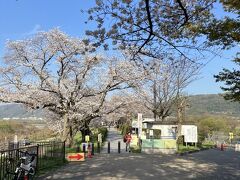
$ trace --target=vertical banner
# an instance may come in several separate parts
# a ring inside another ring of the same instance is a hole
[[[86,135],[85,137],[85,141],[88,142],[90,141],[90,139],[89,135]]]
[[[138,113],[138,135],[141,139],[142,129],[142,114],[140,113]]]
[[[102,141],[102,134],[100,132],[98,135],[98,141],[101,145]]]

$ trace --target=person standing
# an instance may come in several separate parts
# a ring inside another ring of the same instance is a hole
[[[129,131],[125,136],[126,142],[126,152],[129,151],[130,153],[130,144],[132,139],[131,134]]]

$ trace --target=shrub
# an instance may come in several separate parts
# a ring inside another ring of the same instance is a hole
[[[74,137],[74,144],[78,146],[81,145],[82,139],[82,137],[81,132],[77,132],[75,136]]]
[[[123,135],[128,134],[126,133],[131,131],[131,127],[127,124],[123,124],[121,127],[121,134]]]
[[[106,127],[100,127],[102,128],[98,128],[98,132],[102,134],[102,141],[105,141],[107,137],[108,131]]]
[[[154,140],[155,139],[160,139],[161,137],[161,130],[159,129],[153,129]]]
[[[177,142],[178,145],[183,145],[184,141],[184,136],[182,135],[178,137]]]

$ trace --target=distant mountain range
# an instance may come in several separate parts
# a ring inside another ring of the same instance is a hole
[[[189,96],[189,106],[186,111],[187,114],[190,115],[201,115],[205,114],[218,115],[225,115],[229,116],[240,117],[240,103],[237,102],[233,102],[225,100],[222,95],[214,94],[208,94],[206,95],[197,95]]]
[[[33,119],[41,119],[44,115],[42,110],[32,110],[27,108],[23,105],[21,104],[5,103],[1,103],[0,106],[0,119]]]
[[[189,96],[189,107],[186,108],[186,114],[189,115],[201,115],[205,114],[218,115],[225,115],[229,116],[240,117],[240,103],[227,101],[220,95],[216,94],[209,94],[207,95],[197,95]],[[0,119],[34,119],[44,118],[44,114],[42,110],[32,110],[28,109],[22,105],[20,104],[0,104]]]

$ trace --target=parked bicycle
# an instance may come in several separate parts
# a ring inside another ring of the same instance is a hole
[[[18,150],[18,152],[22,155],[17,163],[14,162],[16,161],[12,158],[8,158],[7,161],[6,172],[7,172],[4,178],[4,180],[8,180],[10,176],[11,178],[9,179],[14,180],[31,180],[33,179],[36,172],[37,159],[37,155],[35,154],[31,154],[26,151],[25,152],[23,151]],[[11,166],[12,168],[15,163],[16,165],[16,167],[14,172],[11,172]]]

